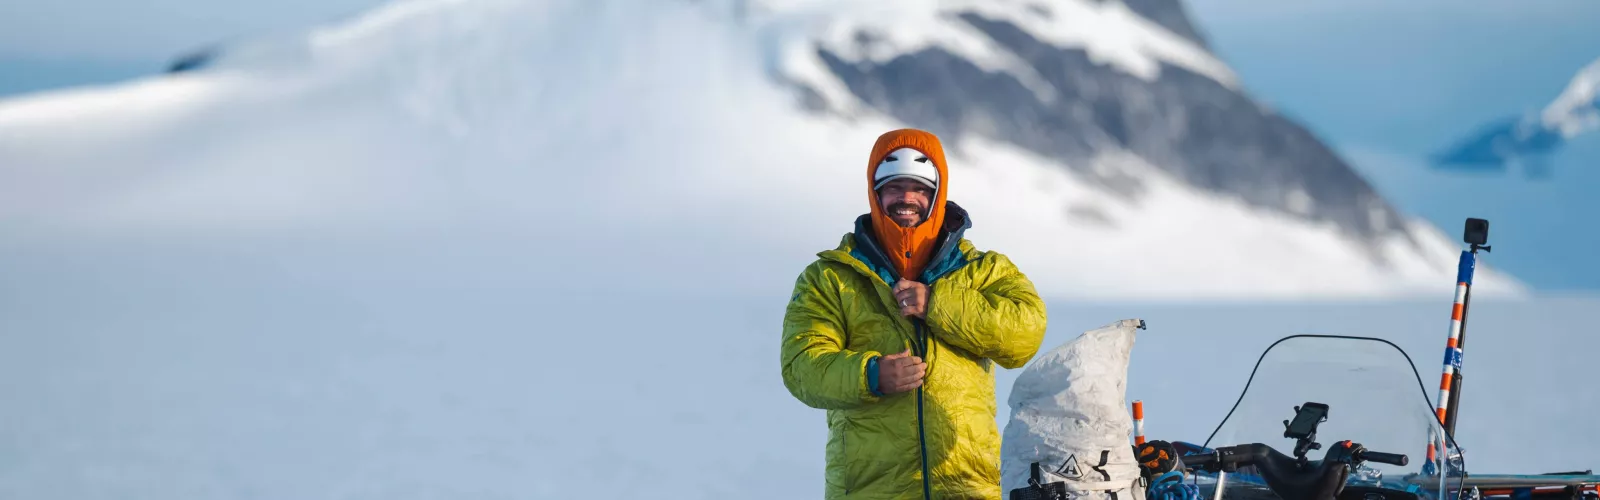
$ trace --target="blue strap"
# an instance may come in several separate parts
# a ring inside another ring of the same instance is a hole
[[[1183,473],[1177,470],[1173,470],[1159,476],[1153,481],[1147,492],[1147,500],[1200,500],[1201,498],[1197,485],[1183,483]]]
[[[879,389],[879,376],[878,357],[874,356],[867,361],[866,372],[866,376],[868,380],[869,389],[873,395],[881,397],[885,395]]]

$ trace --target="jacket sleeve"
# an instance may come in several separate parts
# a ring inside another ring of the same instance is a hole
[[[842,306],[837,287],[829,280],[819,265],[812,265],[798,279],[785,313],[781,351],[782,377],[786,387],[794,397],[810,407],[822,409],[846,409],[860,407],[880,400],[870,386],[867,377],[869,363],[881,354],[874,351],[852,351],[845,348],[847,343]]]
[[[1023,366],[1036,354],[1043,340],[1046,328],[1046,312],[1044,304],[1031,281],[1005,256],[991,252],[985,258],[973,263],[981,267],[970,273],[959,273],[937,282],[931,287],[929,308],[925,316],[932,334],[947,343],[981,357],[993,360],[1003,367],[1013,369]]]

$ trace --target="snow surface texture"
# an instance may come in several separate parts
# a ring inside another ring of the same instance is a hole
[[[1600,58],[1578,72],[1561,94],[1540,112],[1523,116],[1507,117],[1482,127],[1472,135],[1433,157],[1432,162],[1436,165],[1457,168],[1507,168],[1514,165],[1525,165],[1530,176],[1542,176],[1549,173],[1541,157],[1553,153],[1573,137],[1600,127]]]
[[[1137,319],[1119,321],[1088,332],[1075,339],[1036,356],[1018,376],[1008,399],[1011,418],[1005,423],[1001,456],[1002,492],[1028,487],[1034,462],[1066,479],[1071,490],[1090,493],[1080,498],[1141,498],[1144,490],[1136,484],[1141,472],[1128,442],[1134,428],[1128,416],[1126,393],[1127,371],[1139,324]]]

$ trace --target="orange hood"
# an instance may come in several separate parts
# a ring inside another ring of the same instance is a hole
[[[946,201],[949,183],[948,169],[941,143],[935,135],[925,131],[913,129],[900,129],[885,133],[878,138],[869,158],[866,176],[873,231],[886,256],[902,278],[916,280],[932,257],[940,230],[944,224]],[[904,147],[913,148],[928,156],[934,163],[939,175],[939,186],[932,201],[928,218],[916,226],[907,228],[899,226],[885,213],[873,188],[875,173],[880,162],[890,153]]]

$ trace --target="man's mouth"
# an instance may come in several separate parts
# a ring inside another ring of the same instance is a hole
[[[920,211],[915,206],[907,205],[897,205],[891,209],[891,214],[895,216],[920,216]]]

